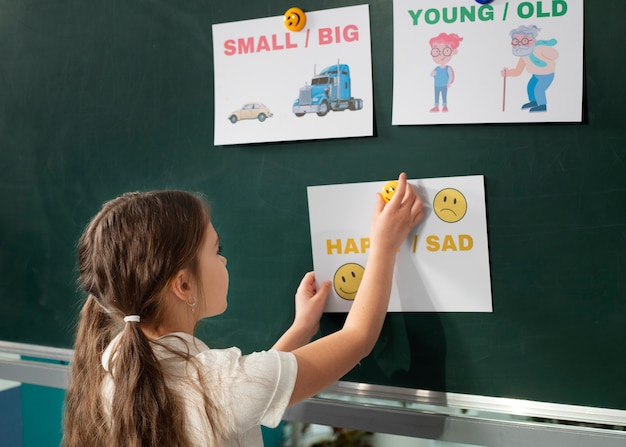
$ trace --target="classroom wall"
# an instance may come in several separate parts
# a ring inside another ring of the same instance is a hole
[[[11,382],[12,386],[0,392],[0,447],[59,447],[62,437],[62,412],[65,390],[41,386]],[[0,389],[2,389],[2,382],[8,382],[0,380]]]
[[[17,447],[22,446],[22,428],[21,405],[21,389],[18,383],[0,380],[0,447]]]
[[[65,390],[35,385],[26,384],[22,384],[21,389],[22,427],[23,447],[59,447],[62,437],[62,415]]]

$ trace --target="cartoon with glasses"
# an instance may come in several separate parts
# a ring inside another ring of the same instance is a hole
[[[546,91],[554,80],[556,63],[559,54],[557,50],[551,47],[557,44],[557,39],[543,40],[536,40],[540,29],[536,25],[522,26],[510,31],[512,50],[513,55],[520,57],[517,66],[511,69],[505,67],[500,74],[505,78],[511,76],[519,76],[525,70],[532,75],[527,85],[528,102],[521,106],[522,110],[529,109],[529,112],[547,112],[547,104]]]
[[[448,89],[454,81],[455,77],[453,68],[447,64],[451,60],[452,56],[457,54],[459,45],[463,38],[455,34],[442,33],[437,36],[430,39],[431,53],[434,62],[439,65],[430,73],[434,80],[435,105],[429,112],[439,112],[439,102],[440,96],[442,101],[442,112],[448,112],[447,101],[447,93]]]

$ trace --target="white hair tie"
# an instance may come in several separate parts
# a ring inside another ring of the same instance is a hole
[[[138,315],[129,315],[124,317],[124,322],[140,322],[140,316]]]

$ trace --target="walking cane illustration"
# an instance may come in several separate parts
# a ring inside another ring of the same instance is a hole
[[[503,89],[502,108],[502,112],[506,111],[505,110],[506,90],[507,68],[506,70],[506,67],[503,71]]]

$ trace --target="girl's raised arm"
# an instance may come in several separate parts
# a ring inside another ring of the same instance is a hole
[[[342,329],[334,333],[302,346],[296,332],[292,333],[292,337],[281,338],[275,348],[291,348],[298,362],[298,372],[290,403],[296,403],[319,392],[340,378],[353,368],[359,361],[370,353],[374,346],[382,328],[389,302],[396,255],[401,244],[405,240],[412,229],[423,217],[423,203],[411,186],[407,184],[406,176],[403,172],[399,177],[397,191],[391,200],[386,205],[381,195],[377,194],[375,209],[370,228],[370,246],[368,260],[360,286]],[[311,287],[311,277],[305,276],[299,289],[305,288],[311,300],[312,315],[318,312],[317,318],[321,315],[323,304],[330,287],[330,283],[324,283],[318,291]],[[302,336],[313,336],[303,332]]]

